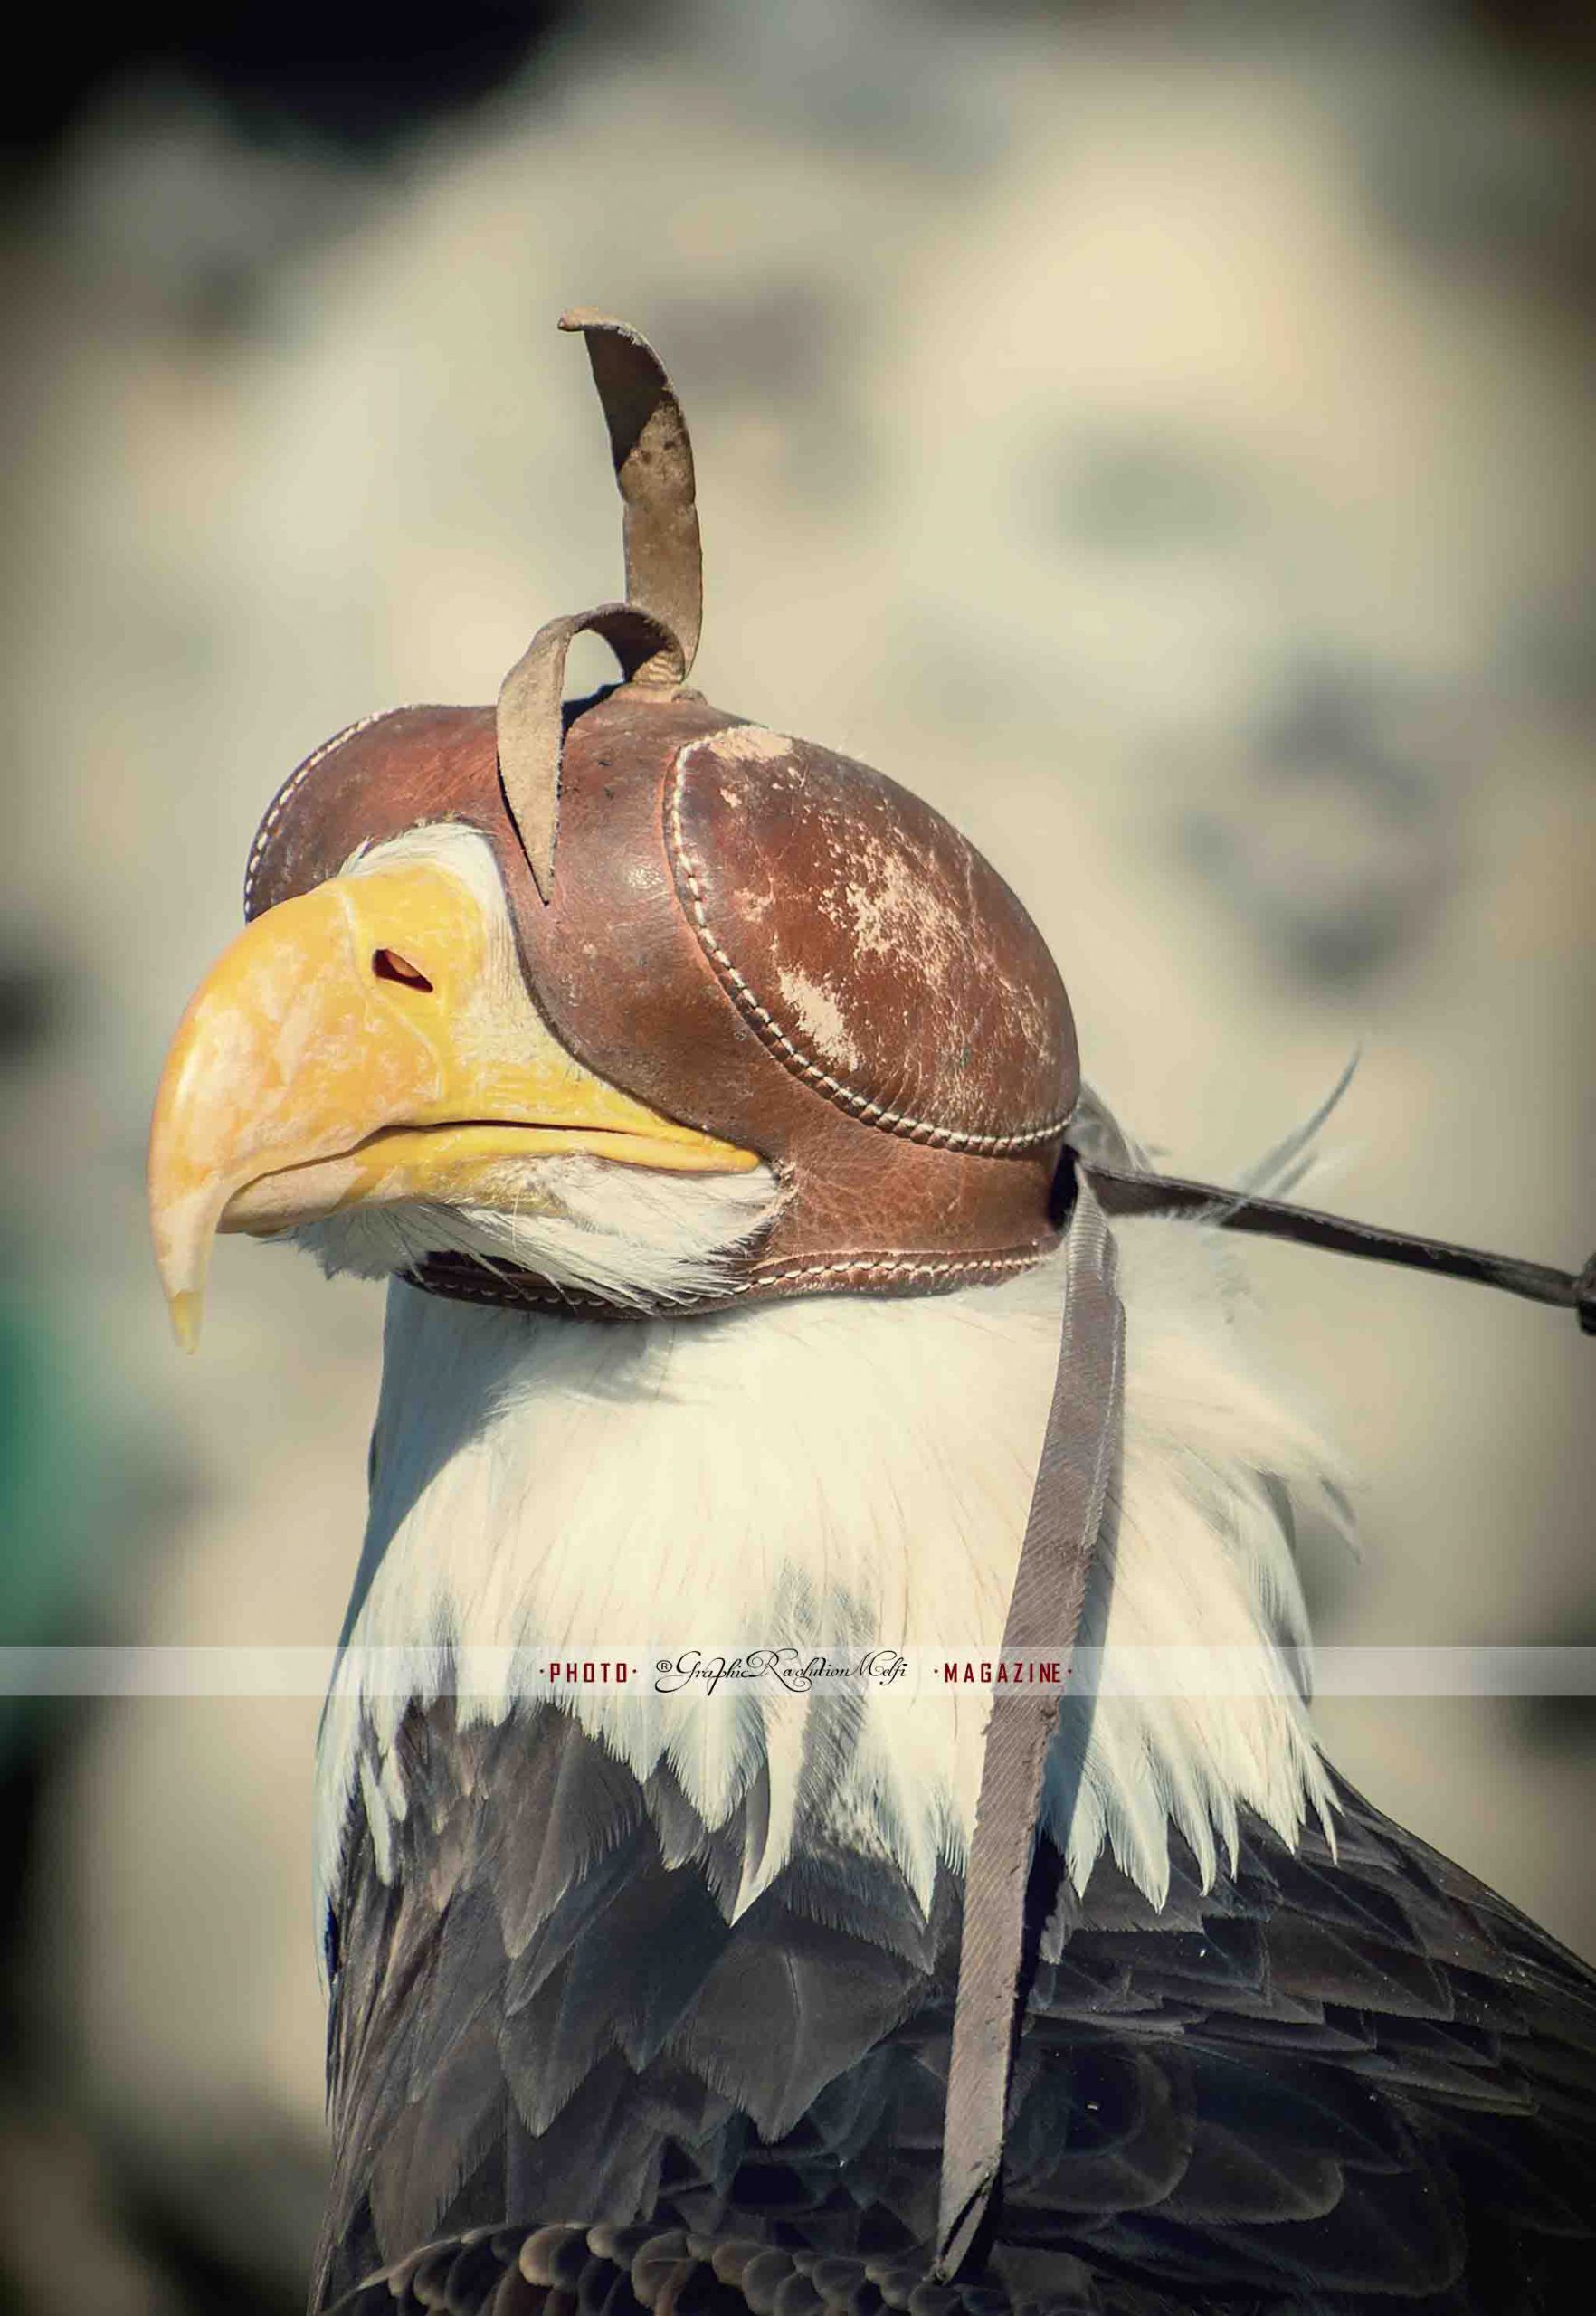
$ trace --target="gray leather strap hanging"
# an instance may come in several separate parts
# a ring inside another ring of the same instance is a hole
[[[982,1778],[965,1884],[964,1922],[945,2112],[935,2279],[945,2282],[956,2273],[977,2234],[997,2182],[1002,2152],[1013,2023],[1024,1933],[1024,1906],[1047,1753],[1054,1732],[1123,1424],[1124,1314],[1117,1291],[1116,1245],[1085,1170],[1076,1164],[1076,1194],[1063,1245],[1066,1284],[1059,1365],[1038,1474],[1003,1636],[1003,1653],[1059,1661],[1059,1689],[997,1689],[985,1737]]]

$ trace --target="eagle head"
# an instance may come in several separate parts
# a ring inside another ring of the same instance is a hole
[[[651,352],[622,326],[584,317],[627,508],[628,603],[549,622],[506,679],[496,708],[413,707],[365,719],[297,768],[267,812],[248,864],[245,930],[197,992],[176,1039],[157,1097],[149,1174],[157,1257],[180,1339],[193,1341],[214,1231],[309,1232],[323,1258],[412,1273],[438,1292],[533,1304],[584,1291],[628,1303],[848,1290],[930,1292],[1001,1277],[1038,1262],[1057,1242],[1051,1185],[1079,1081],[1073,1024],[1058,969],[1022,906],[979,852],[925,802],[867,766],[714,708],[684,682],[698,630],[698,564],[690,458],[675,399]],[[626,680],[573,708],[561,703],[566,647],[584,627],[613,643]],[[641,1255],[631,1277],[617,1248],[662,1200],[690,1257],[676,1279]]]

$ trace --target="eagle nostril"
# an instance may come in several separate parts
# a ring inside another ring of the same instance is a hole
[[[372,968],[377,978],[392,981],[420,991],[432,992],[433,984],[428,977],[399,953],[386,947],[377,949],[373,954]]]

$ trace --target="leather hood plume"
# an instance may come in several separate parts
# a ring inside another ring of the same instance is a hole
[[[335,875],[356,850],[437,821],[474,826],[491,844],[508,896],[530,995],[565,1047],[608,1081],[673,1119],[760,1153],[789,1192],[768,1236],[746,1259],[733,1293],[760,1296],[816,1291],[928,1292],[1002,1277],[1058,1246],[1052,1185],[1079,1081],[1073,1021],[1059,974],[1034,924],[993,868],[940,814],[869,767],[713,707],[685,684],[700,630],[701,583],[691,449],[674,391],[647,343],[622,324],[582,309],[561,320],[585,336],[623,504],[627,599],[546,623],[503,682],[497,707],[413,707],[366,719],[326,745],[292,774],[268,812],[252,851],[244,902],[251,916]],[[420,1276],[435,1291],[513,1304],[569,1302],[538,1279],[438,1256]],[[614,649],[624,681],[573,709],[561,700],[569,643],[592,630]]]

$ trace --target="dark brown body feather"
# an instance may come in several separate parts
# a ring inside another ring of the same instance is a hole
[[[749,1812],[711,1838],[668,1775],[643,1786],[552,1707],[461,1730],[448,1704],[407,1713],[402,1740],[409,1816],[395,1831],[395,1880],[385,1884],[357,1804],[334,1913],[330,2078],[337,2163],[314,2304],[328,2306],[384,2269],[356,2306],[576,2316],[753,2309],[757,2316],[907,2306],[933,2232],[958,1922],[957,1885],[945,1875],[927,1920],[895,1869],[841,1855],[805,1856],[729,1926],[719,1896],[738,1882]],[[1118,2316],[1224,2310],[1257,2316],[1565,2316],[1587,2303],[1596,2239],[1596,1977],[1499,1899],[1343,1788],[1335,1856],[1316,1831],[1293,1855],[1254,1820],[1235,1870],[1204,1894],[1181,1846],[1168,1903],[1157,1910],[1106,1862],[1076,1903],[1046,1850],[1034,1873],[1031,1984],[1015,2066],[1004,2188],[983,2270],[958,2296],[973,2315],[1028,2303]],[[954,2300],[920,2291],[913,2316],[941,2316]]]

